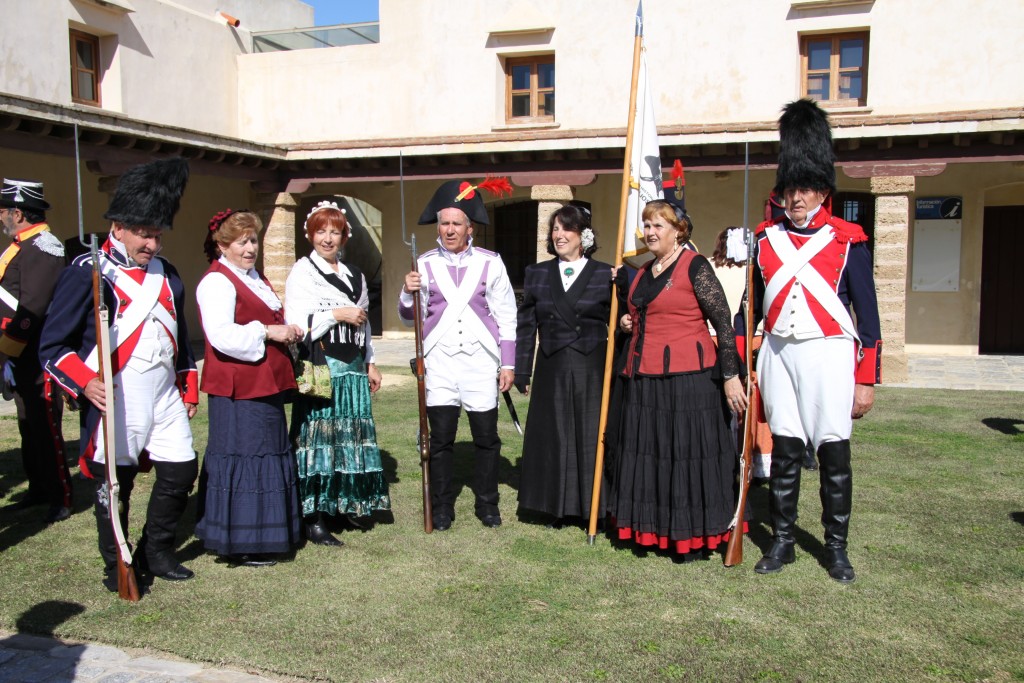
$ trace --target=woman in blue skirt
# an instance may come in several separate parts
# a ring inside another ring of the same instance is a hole
[[[296,263],[286,281],[286,319],[302,327],[309,336],[305,341],[322,352],[330,372],[332,389],[330,400],[299,395],[293,407],[291,432],[298,466],[300,499],[309,542],[324,545],[343,545],[325,526],[325,516],[343,516],[359,527],[358,519],[379,510],[390,510],[390,499],[377,444],[370,397],[381,385],[381,376],[374,363],[370,324],[366,316],[369,305],[366,280],[358,269],[339,260],[339,252],[352,233],[344,212],[335,203],[323,201],[314,206],[303,227],[314,251]]]
[[[274,555],[287,553],[301,540],[295,462],[289,445],[284,404],[286,398],[296,386],[293,367],[287,346],[301,338],[305,330],[285,323],[281,302],[268,282],[255,268],[262,223],[253,212],[225,210],[210,220],[205,246],[211,265],[196,290],[206,349],[200,389],[208,394],[209,436],[200,479],[200,510],[196,533],[206,547],[234,565],[261,566],[275,564]]]

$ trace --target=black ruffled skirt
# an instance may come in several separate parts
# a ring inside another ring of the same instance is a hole
[[[721,543],[727,542],[735,504],[734,484],[738,461],[725,416],[721,386],[710,371],[663,377],[636,377],[621,381],[621,401],[619,414],[610,416],[615,422],[616,444],[610,458],[609,511],[617,528],[614,533],[619,540],[633,539],[637,544],[685,553],[702,548],[714,549]]]

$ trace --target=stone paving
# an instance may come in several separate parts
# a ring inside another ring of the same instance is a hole
[[[0,632],[0,683],[267,683],[279,680],[231,669],[219,668],[177,659],[165,659],[146,653],[134,654],[114,647],[92,644],[65,642],[55,638]]]

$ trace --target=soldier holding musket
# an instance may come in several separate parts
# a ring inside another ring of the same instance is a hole
[[[500,255],[472,245],[473,223],[489,223],[480,189],[498,193],[512,191],[507,179],[489,179],[476,185],[455,180],[444,183],[436,192],[419,219],[419,225],[437,223],[438,248],[421,254],[417,269],[406,274],[398,309],[402,320],[412,321],[414,296],[422,297],[427,412],[430,428],[430,483],[434,530],[446,531],[454,521],[453,449],[461,408],[466,408],[475,446],[475,472],[473,489],[476,495],[476,514],[485,527],[497,528],[502,523],[498,505],[498,468],[501,444],[497,429],[497,392],[510,390],[514,379],[516,320],[516,305],[513,290]]]
[[[771,546],[754,568],[759,573],[777,573],[794,560],[795,530],[802,460],[808,443],[816,449],[820,465],[820,491],[829,577],[844,584],[856,579],[846,551],[852,502],[851,437],[852,421],[872,409],[875,383],[880,382],[880,326],[868,238],[862,228],[832,215],[831,204],[835,191],[835,159],[827,114],[812,101],[805,99],[787,104],[780,119],[780,151],[775,192],[784,198],[785,213],[758,226],[756,236],[755,312],[765,318],[766,338],[758,356],[757,373],[773,443],[770,485],[770,507],[774,538]],[[741,314],[736,321],[741,345],[744,326]],[[849,313],[852,304],[856,324]]]
[[[185,289],[177,270],[158,254],[163,232],[170,229],[189,175],[186,161],[177,158],[155,161],[124,172],[104,218],[111,221],[110,233],[100,250],[101,295],[111,313],[110,342],[115,393],[108,396],[98,376],[97,329],[94,313],[92,282],[93,259],[87,254],[77,258],[61,274],[41,337],[40,356],[48,372],[82,405],[81,471],[96,481],[95,507],[100,553],[105,563],[104,587],[117,590],[116,568],[117,544],[108,509],[104,465],[108,454],[99,430],[101,412],[113,411],[116,425],[112,440],[116,455],[116,476],[120,486],[122,532],[126,532],[131,491],[138,471],[151,463],[157,473],[137,554],[140,569],[165,580],[182,581],[195,576],[174,557],[176,529],[198,472],[189,421],[196,411],[198,400],[197,373],[184,316]]]

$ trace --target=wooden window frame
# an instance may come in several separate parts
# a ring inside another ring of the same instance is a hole
[[[539,107],[542,96],[549,93],[555,95],[556,89],[554,85],[547,88],[540,88],[538,84],[538,66],[544,64],[555,64],[555,55],[551,53],[526,57],[507,58],[505,62],[505,79],[506,103],[505,118],[507,123],[550,123],[555,121],[555,115],[538,115]],[[529,91],[525,89],[513,89],[512,67],[529,65],[531,70]],[[530,116],[512,116],[512,100],[514,94],[524,94],[528,92],[530,96]]]
[[[819,73],[825,74],[824,70],[809,70],[808,44],[814,42],[831,41],[830,65],[828,72],[830,83],[829,99],[818,101],[824,107],[866,107],[868,89],[868,70],[870,49],[869,40],[869,31],[857,31],[822,34],[806,34],[800,36],[801,86],[801,97],[808,97],[808,80],[810,76]],[[861,38],[864,45],[862,66],[839,69],[839,44],[842,40]],[[862,80],[861,97],[856,99],[839,99],[840,76],[844,73],[860,72]]]
[[[99,40],[97,36],[73,29],[69,29],[69,36],[71,80],[71,98],[74,103],[101,107],[100,49]],[[84,43],[89,45],[93,53],[95,69],[89,69],[78,66],[77,61],[77,43]],[[94,82],[95,99],[88,99],[81,96],[79,92],[79,75],[82,73],[90,74]]]

